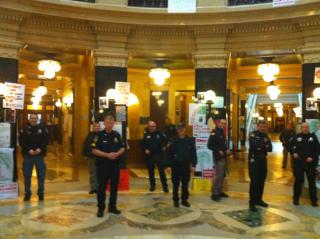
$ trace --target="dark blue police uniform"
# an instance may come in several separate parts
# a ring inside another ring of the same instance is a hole
[[[317,206],[317,191],[315,183],[316,173],[316,168],[318,164],[318,157],[320,153],[320,145],[317,138],[315,134],[309,133],[305,134],[299,133],[290,140],[289,144],[290,154],[297,154],[298,158],[294,160],[293,169],[293,173],[295,178],[294,185],[294,197],[293,195],[294,204],[297,205],[299,204],[299,199],[301,194],[302,186],[304,182],[304,174],[306,173],[307,178],[309,187],[309,194],[311,202],[313,206]],[[306,159],[310,157],[310,158],[314,159],[310,162],[307,162]]]
[[[252,132],[249,137],[249,155],[248,162],[249,166],[250,188],[249,194],[250,198],[249,200],[250,208],[254,207],[256,205],[267,206],[262,200],[264,188],[265,181],[267,176],[267,153],[272,151],[272,145],[270,140],[268,136],[264,133],[257,130]]]
[[[98,186],[98,191],[97,195],[98,205],[99,211],[103,211],[105,208],[106,190],[106,186],[110,180],[110,190],[109,207],[109,211],[116,209],[116,205],[118,188],[120,171],[120,165],[119,158],[112,160],[102,157],[97,156],[96,159],[97,172]],[[121,148],[125,148],[125,144],[124,144],[120,134],[115,131],[107,132],[104,130],[98,133],[98,137],[95,138],[92,144],[92,149],[97,149],[106,153],[116,152],[120,150]]]

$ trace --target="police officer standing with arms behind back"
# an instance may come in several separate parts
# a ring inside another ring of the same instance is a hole
[[[165,167],[164,158],[164,154],[166,147],[166,138],[163,133],[157,130],[156,122],[149,120],[147,129],[144,133],[144,137],[142,141],[143,150],[144,150],[149,177],[150,185],[150,191],[154,191],[156,183],[155,181],[155,177],[154,173],[155,165],[157,165],[164,193],[165,192],[169,192],[168,188],[167,181],[164,169]]]
[[[25,188],[25,192],[24,201],[29,201],[31,196],[31,181],[32,173],[34,165],[35,165],[37,173],[38,183],[38,196],[40,201],[44,200],[44,186],[46,167],[44,160],[46,153],[46,148],[49,142],[49,137],[47,129],[37,123],[38,119],[38,114],[31,113],[29,120],[29,124],[20,131],[19,139],[19,143],[22,148],[22,154],[24,159],[23,164],[23,171]]]
[[[304,173],[306,172],[309,188],[309,194],[312,206],[316,207],[318,206],[317,199],[317,191],[315,183],[316,173],[316,168],[318,164],[318,157],[320,153],[320,145],[318,140],[315,134],[309,132],[309,125],[306,123],[301,123],[301,132],[295,136],[290,140],[290,151],[292,155],[294,162],[293,172],[295,177],[294,186],[293,205],[299,205],[299,200],[304,180]]]
[[[182,185],[181,204],[186,207],[190,207],[190,203],[188,201],[189,192],[188,191],[188,184],[190,180],[190,175],[191,171],[194,172],[197,162],[197,158],[194,140],[186,135],[186,131],[185,127],[183,123],[180,123],[177,128],[178,135],[170,139],[170,140],[167,146],[167,158],[170,168],[171,166],[173,189],[173,195],[174,207],[179,207],[179,196],[178,194],[180,181]],[[189,168],[192,167],[192,170]]]
[[[119,133],[113,130],[113,128],[115,121],[115,117],[109,114],[104,117],[104,123],[105,129],[100,132],[97,137],[92,144],[93,149],[93,153],[96,157],[97,172],[98,184],[98,191],[97,195],[98,205],[98,210],[97,217],[103,217],[104,213],[105,206],[106,190],[106,186],[110,180],[110,192],[109,207],[108,212],[115,214],[119,214],[122,212],[117,209],[116,205],[118,188],[120,172],[120,165],[119,158],[125,151],[125,146]]]
[[[250,199],[249,200],[249,207],[251,211],[257,211],[256,206],[268,207],[268,204],[262,200],[264,188],[264,184],[267,176],[267,154],[272,151],[272,145],[270,140],[266,133],[267,131],[267,123],[263,120],[258,122],[257,126],[257,130],[250,133],[249,140],[249,156],[248,160],[249,168],[250,186],[249,195]]]
[[[293,128],[293,124],[290,122],[289,122],[286,127],[281,133],[279,137],[280,140],[283,146],[283,155],[282,168],[285,169],[287,165],[287,162],[289,150],[289,142],[291,138],[295,135],[295,132]],[[290,166],[293,167],[293,165]],[[292,159],[291,162],[292,164]]]

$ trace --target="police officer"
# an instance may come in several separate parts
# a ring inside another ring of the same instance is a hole
[[[169,140],[173,137],[177,135],[177,130],[175,125],[173,123],[172,125],[171,119],[167,117],[165,120],[165,130],[164,132],[167,139]]]
[[[150,185],[150,191],[154,191],[156,186],[154,173],[155,165],[157,165],[164,193],[165,192],[169,192],[168,188],[167,181],[164,169],[165,168],[164,157],[164,152],[166,148],[166,138],[163,133],[157,130],[156,123],[153,121],[149,121],[147,130],[144,133],[144,137],[142,141],[142,144],[146,160],[148,170]]]
[[[173,195],[174,207],[179,207],[179,196],[178,194],[180,183],[182,184],[181,201],[181,205],[186,207],[190,207],[190,203],[188,201],[189,192],[188,191],[188,186],[190,179],[191,169],[193,173],[197,162],[197,158],[194,140],[186,135],[186,130],[184,124],[178,124],[177,131],[178,135],[170,139],[170,140],[167,146],[167,158],[170,168],[171,166],[173,189]]]
[[[293,205],[299,205],[299,200],[301,193],[302,187],[304,180],[304,174],[306,174],[308,181],[309,189],[309,193],[312,206],[317,207],[317,191],[315,183],[316,173],[316,168],[318,164],[318,157],[320,153],[320,145],[318,140],[315,134],[309,132],[309,125],[306,123],[301,123],[301,132],[292,138],[290,142],[290,152],[292,155],[294,162],[293,173],[295,178],[294,185]]]
[[[97,174],[98,182],[98,194],[97,192],[98,210],[97,217],[103,217],[104,213],[105,206],[106,192],[106,187],[109,181],[110,183],[110,190],[109,207],[108,209],[109,213],[118,214],[122,212],[117,209],[116,205],[118,188],[120,171],[120,165],[119,158],[125,151],[125,145],[122,140],[120,134],[113,130],[115,119],[113,115],[108,114],[104,118],[104,123],[105,129],[99,132],[98,137],[94,141],[92,145],[93,149],[93,153],[96,157]]]
[[[97,193],[98,185],[97,178],[96,161],[95,157],[92,152],[92,146],[91,146],[94,140],[97,140],[99,132],[100,132],[100,126],[98,122],[94,122],[93,125],[92,132],[89,132],[84,142],[83,151],[83,156],[87,157],[89,169],[89,177],[90,189],[89,194],[92,194]]]
[[[293,125],[292,123],[288,123],[286,127],[281,133],[279,137],[280,140],[283,146],[283,155],[282,168],[285,169],[287,165],[287,162],[289,151],[288,147],[290,139],[295,135],[295,131],[293,129]],[[290,165],[293,166],[292,164]],[[291,162],[292,163],[292,159]]]
[[[44,158],[46,154],[46,149],[49,142],[49,137],[48,132],[46,128],[38,124],[38,115],[31,113],[29,119],[29,124],[20,131],[19,140],[20,145],[22,149],[22,154],[24,159],[23,164],[23,172],[24,178],[25,192],[24,201],[29,201],[31,196],[31,181],[32,173],[34,165],[35,165],[37,173],[38,185],[38,197],[40,201],[44,200],[44,185],[46,169],[46,165],[44,161]]]
[[[267,153],[272,151],[272,145],[270,140],[266,133],[267,131],[267,123],[263,120],[258,122],[257,126],[257,130],[250,133],[249,140],[249,156],[248,160],[249,168],[250,186],[249,197],[250,195],[249,203],[249,207],[251,211],[257,211],[256,206],[268,207],[268,204],[262,200],[264,188],[264,184],[267,176]]]
[[[226,122],[223,118],[214,130],[213,128],[210,136],[209,137],[207,145],[208,148],[213,151],[213,155],[215,168],[215,175],[214,184],[212,188],[212,192],[211,199],[215,201],[219,201],[222,197],[228,197],[228,195],[224,192],[223,191],[223,185],[224,179],[226,174],[227,158],[230,153],[230,152],[227,148],[226,138],[224,133],[224,129],[226,126]]]

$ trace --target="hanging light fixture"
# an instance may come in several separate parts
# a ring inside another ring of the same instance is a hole
[[[152,69],[151,69],[149,73],[149,77],[153,79],[155,84],[159,86],[163,85],[164,84],[166,79],[170,78],[171,75],[167,68],[154,68]]]
[[[320,87],[318,87],[314,89],[313,94],[314,98],[319,99],[320,99]]]
[[[258,74],[262,76],[264,81],[269,82],[271,82],[275,80],[275,75],[278,75],[280,71],[280,68],[278,64],[274,63],[263,63],[258,65],[258,69],[257,70]],[[265,58],[265,62],[266,61],[270,60],[270,58]]]
[[[276,100],[278,97],[280,93],[281,92],[279,88],[273,84],[273,81],[267,88],[267,93],[269,96],[271,100]]]
[[[139,101],[136,95],[132,93],[129,94],[128,105],[126,106],[130,107],[130,106],[139,104]]]
[[[38,68],[39,70],[44,72],[44,74],[45,78],[52,79],[55,77],[56,72],[59,72],[61,70],[61,66],[59,62],[58,61],[50,60],[42,60],[38,62]]]

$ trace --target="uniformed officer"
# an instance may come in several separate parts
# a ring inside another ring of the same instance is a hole
[[[173,137],[177,135],[177,130],[175,125],[173,123],[172,125],[171,119],[167,117],[165,120],[165,130],[164,132],[167,139],[168,140],[169,140]]]
[[[48,132],[46,128],[37,123],[38,121],[38,115],[31,113],[29,119],[29,124],[20,131],[19,140],[20,145],[22,149],[22,154],[24,159],[23,164],[23,172],[24,178],[25,192],[24,201],[29,201],[31,196],[31,181],[32,173],[34,165],[35,165],[37,173],[38,185],[38,197],[40,201],[44,200],[44,185],[46,169],[46,165],[44,161],[44,158],[46,154],[46,149],[49,142],[49,137]]]
[[[98,182],[98,191],[97,196],[98,206],[98,210],[97,217],[103,217],[104,213],[105,206],[106,192],[106,187],[109,181],[110,183],[110,192],[109,205],[108,212],[115,214],[119,214],[122,212],[117,209],[116,205],[118,188],[120,171],[120,165],[119,158],[125,151],[125,145],[122,140],[120,134],[113,130],[115,120],[114,116],[109,114],[104,117],[104,123],[105,129],[99,132],[98,137],[94,141],[92,145],[93,149],[93,153],[96,157],[97,174]]]
[[[149,176],[150,186],[150,191],[154,191],[156,185],[154,171],[156,164],[158,169],[164,193],[165,192],[169,192],[168,188],[167,181],[164,169],[165,168],[164,157],[164,152],[166,148],[166,138],[164,134],[157,130],[156,123],[153,121],[149,121],[147,130],[144,133],[144,137],[142,141],[142,144],[145,155],[148,172]]]
[[[282,168],[285,169],[287,165],[287,162],[289,151],[288,147],[290,139],[295,135],[295,132],[293,128],[293,124],[289,122],[286,127],[281,133],[279,137],[280,140],[283,146],[283,155]],[[292,168],[294,166],[291,164]],[[292,159],[291,162],[292,163]]]
[[[174,207],[179,207],[179,196],[178,194],[180,183],[182,184],[181,189],[182,189],[181,196],[181,205],[188,207],[190,207],[190,203],[188,201],[189,192],[188,191],[188,186],[190,179],[190,175],[191,171],[194,172],[197,161],[197,156],[195,146],[194,139],[186,135],[186,130],[184,124],[178,124],[177,131],[178,135],[170,139],[170,140],[167,146],[167,158],[170,168],[171,166],[173,189],[173,195]]]
[[[309,187],[309,194],[312,206],[316,207],[318,206],[317,199],[317,191],[315,183],[316,173],[316,168],[318,164],[318,157],[320,153],[320,145],[318,140],[315,134],[309,132],[309,125],[306,123],[301,123],[301,132],[292,138],[290,142],[290,151],[292,155],[294,162],[293,173],[295,178],[294,185],[293,205],[299,205],[299,200],[301,193],[302,187],[304,180],[304,174],[306,173],[307,178]]]
[[[215,201],[219,201],[222,197],[228,197],[228,195],[224,192],[223,191],[223,184],[226,173],[227,159],[227,158],[230,153],[230,152],[227,147],[227,145],[226,138],[224,133],[224,129],[226,126],[226,122],[223,118],[214,130],[213,128],[210,136],[209,137],[207,145],[208,148],[213,151],[213,155],[215,168],[215,173],[214,184],[212,188],[212,192],[211,199]]]
[[[249,194],[250,198],[249,201],[250,211],[257,211],[256,206],[268,207],[268,204],[262,200],[264,188],[264,184],[267,176],[267,154],[272,151],[272,145],[270,140],[266,133],[267,131],[267,123],[263,120],[258,122],[257,126],[257,130],[252,132],[249,137],[249,155],[248,162],[249,166],[250,188]]]
[[[99,122],[94,122],[93,125],[92,132],[89,132],[84,142],[83,149],[83,156],[87,157],[89,169],[89,177],[90,189],[89,194],[92,194],[97,193],[98,187],[97,176],[96,163],[96,159],[92,152],[92,144],[94,140],[97,140],[99,132],[100,132],[100,127]]]

